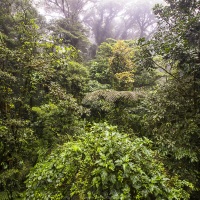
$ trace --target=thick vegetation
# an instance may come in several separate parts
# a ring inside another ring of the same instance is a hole
[[[200,25],[199,0],[166,0],[166,5],[156,5],[153,12],[150,5],[138,1],[133,10],[129,1],[123,5],[114,1],[103,2],[88,0],[46,0],[46,6],[52,12],[59,13],[58,19],[46,22],[44,17],[39,15],[31,0],[1,0],[0,5],[0,199],[53,199],[57,200],[72,199],[151,199],[198,199],[200,195],[199,191],[200,183],[199,176],[200,142]],[[93,35],[95,44],[90,44],[89,40]],[[124,20],[118,20],[120,15]]]
[[[156,152],[151,150],[151,142],[146,138],[132,138],[125,134],[121,134],[117,132],[115,127],[111,127],[106,124],[96,124],[78,138],[78,140],[66,143],[51,153],[49,157],[42,162],[38,163],[29,175],[27,182],[27,199],[61,199],[70,197],[73,199],[145,199],[154,198],[161,199],[188,198],[188,194],[181,187],[189,183],[178,180],[177,177],[168,177],[163,165],[159,160],[160,159]]]

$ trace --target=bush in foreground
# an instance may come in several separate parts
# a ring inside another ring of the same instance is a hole
[[[26,182],[27,188],[26,195],[26,199],[114,199],[182,199],[180,198],[188,199],[189,195],[183,188],[192,186],[187,182],[178,180],[178,177],[169,177],[166,172],[156,152],[151,150],[151,141],[145,138],[136,138],[132,139],[128,135],[117,132],[116,128],[105,124],[95,124],[83,135],[78,138],[77,141],[68,142],[58,148],[49,155],[46,159],[37,164],[30,173]]]

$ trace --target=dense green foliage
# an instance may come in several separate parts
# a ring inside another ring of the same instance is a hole
[[[200,136],[199,132],[200,128],[199,123],[200,109],[200,98],[199,93],[200,85],[200,48],[199,37],[200,39],[199,28],[200,15],[198,9],[200,5],[199,1],[168,1],[170,5],[165,7],[157,6],[155,10],[159,20],[159,29],[155,36],[155,38],[152,42],[154,46],[154,50],[156,54],[162,55],[165,61],[170,67],[170,69],[168,68],[169,79],[164,85],[159,87],[157,91],[155,91],[144,101],[145,107],[145,112],[143,118],[144,125],[147,131],[148,137],[152,138],[161,153],[166,156],[166,164],[171,172],[181,174],[182,177],[186,178],[195,184],[198,190],[200,184],[199,179],[199,168],[200,150],[199,152]],[[199,195],[197,191],[193,198],[197,198]]]
[[[159,160],[157,153],[151,150],[151,142],[146,138],[131,138],[127,135],[118,133],[115,127],[111,127],[106,124],[96,124],[75,141],[66,143],[51,153],[47,159],[36,165],[29,175],[26,184],[27,186],[26,199],[61,199],[65,198],[78,199],[153,199],[179,199],[181,198],[188,199],[188,194],[182,188],[183,185],[187,185],[189,183],[179,181],[177,177],[168,178],[163,165]]]
[[[32,1],[28,0],[1,0],[0,5],[0,199],[136,199],[199,199],[200,181],[199,177],[200,141],[200,27],[199,0],[166,0],[166,5],[156,5],[152,14],[147,5],[142,8],[138,2],[133,12],[139,15],[132,15],[132,10],[113,1],[106,3],[102,3],[90,0],[56,0],[46,1],[47,5],[52,12],[60,12],[58,18],[48,22],[39,14]],[[119,31],[120,36],[114,36],[115,31],[120,30],[112,24],[119,15],[121,11],[127,26],[126,30]],[[155,14],[157,18],[157,29],[153,37],[148,36],[151,25],[155,24]],[[90,46],[88,36],[92,37],[91,30],[98,46],[95,54],[95,44]],[[150,39],[122,40],[132,38],[130,34],[144,36]],[[134,34],[132,24],[139,28]],[[142,19],[141,14],[145,11],[147,16]],[[91,7],[96,15],[92,16]],[[127,1],[124,5],[131,5]],[[143,21],[146,25],[140,26]]]
[[[120,90],[132,90],[139,87],[146,87],[155,85],[156,81],[159,77],[158,73],[154,70],[148,70],[146,64],[139,59],[142,55],[142,48],[134,41],[120,41],[122,40],[117,41],[109,39],[100,45],[97,52],[96,59],[92,60],[90,64],[91,78],[106,86],[113,89]]]

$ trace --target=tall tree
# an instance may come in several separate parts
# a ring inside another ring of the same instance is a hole
[[[131,1],[133,2],[128,1],[118,2],[112,0],[108,0],[110,1],[96,3],[93,9],[88,11],[84,16],[84,23],[90,28],[92,36],[93,36],[95,41],[98,45],[105,41],[107,38],[122,39],[126,40],[127,39],[134,39],[144,37],[148,39],[152,36],[156,29],[156,21],[155,16],[152,9],[156,2],[158,2],[157,0],[149,1],[148,2],[144,1]]]
[[[87,38],[87,31],[83,25],[82,20],[82,16],[84,13],[87,6],[92,6],[89,4],[92,4],[92,0],[46,0],[46,8],[52,11],[58,15],[60,19],[55,20],[50,23],[50,27],[49,28],[58,39],[62,39],[64,44],[68,44],[72,45],[80,50],[85,53],[89,42]]]
[[[122,4],[114,1],[108,1],[106,2],[102,2],[96,3],[94,7],[84,16],[83,21],[89,28],[91,30],[91,34],[94,39],[96,44],[99,45],[103,42],[108,38],[113,38],[115,37],[115,33],[114,30],[118,23],[117,24],[116,18],[118,17],[119,13],[122,9],[123,8]]]
[[[18,23],[22,22],[27,23],[28,23],[30,19],[35,19],[38,23],[43,23],[43,19],[38,13],[36,9],[32,5],[30,0],[15,0],[17,1],[11,0],[2,0],[0,3],[0,31],[4,36],[4,42],[6,42],[9,48],[10,47],[14,47],[20,43],[19,38],[20,40],[20,35],[18,31],[16,30],[17,28]]]
[[[153,138],[158,149],[166,156],[166,163],[168,166],[171,173],[179,173],[183,177],[194,183],[196,188],[199,188],[199,169],[200,153],[199,148],[200,128],[199,124],[200,120],[200,94],[199,96],[200,88],[200,34],[199,30],[200,14],[199,9],[200,1],[179,0],[181,1],[170,0],[165,2],[168,4],[165,6],[158,5],[154,8],[158,18],[158,31],[153,40],[153,48],[148,53],[161,55],[166,63],[168,63],[168,69],[165,70],[169,76],[168,81],[163,84],[158,90],[151,94],[149,99],[146,100],[146,108],[148,111],[144,116],[144,125],[148,125],[145,130],[149,137]],[[198,192],[192,195],[191,199],[195,199],[200,196]],[[157,66],[163,68],[163,65],[159,66],[159,64],[154,62]]]
[[[125,41],[123,40],[115,41],[117,40],[108,39],[107,41],[102,43],[99,47],[97,52],[96,59],[92,60],[90,69],[91,77],[92,79],[96,80],[102,84],[108,84],[111,88],[119,90],[132,90],[136,87],[146,87],[154,85],[158,77],[155,70],[148,70],[148,66],[145,62],[141,62],[141,59],[137,60],[142,56],[142,48],[138,45],[136,41],[129,40]]]
[[[148,2],[143,0],[143,1],[130,2],[126,4],[122,14],[121,25],[120,27],[121,31],[119,36],[121,39],[125,39],[130,38],[128,39],[139,38],[145,38],[149,39],[155,31],[156,29],[156,19],[152,9],[155,4],[158,1],[148,1]],[[121,28],[124,27],[123,29]]]
[[[34,165],[38,157],[38,151],[41,146],[44,150],[46,146],[51,147],[54,141],[46,139],[47,136],[46,127],[50,118],[57,123],[52,124],[52,130],[49,126],[49,134],[52,133],[51,138],[55,138],[57,133],[54,129],[67,130],[73,135],[72,127],[78,128],[76,117],[80,118],[83,109],[77,105],[76,100],[68,93],[75,93],[78,97],[83,89],[87,75],[86,69],[81,65],[76,63],[78,55],[77,51],[72,47],[65,47],[56,45],[47,36],[42,34],[34,16],[29,15],[29,9],[25,10],[18,9],[13,16],[11,12],[14,24],[11,30],[13,31],[13,36],[8,30],[8,34],[1,33],[0,44],[0,93],[1,91],[0,101],[0,190],[8,193],[11,199],[13,199],[13,192],[24,190],[24,180],[31,166]],[[77,124],[68,129],[63,129],[64,123],[59,125],[61,118],[69,124],[73,123]],[[42,114],[37,117],[37,112],[34,111],[33,107],[38,107],[38,110],[42,110]],[[46,110],[48,103],[51,105],[57,104],[59,107],[53,106]],[[53,120],[51,114],[55,117],[60,120]],[[38,126],[33,123],[37,118]],[[11,38],[14,41],[12,46],[10,42]],[[61,136],[59,142],[65,139]],[[75,119],[71,114],[74,113]],[[39,127],[41,123],[43,127]],[[42,104],[47,105],[42,107]]]

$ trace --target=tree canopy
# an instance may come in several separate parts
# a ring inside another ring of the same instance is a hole
[[[0,199],[12,200],[25,199],[54,199],[58,200],[71,199],[75,200],[94,199],[139,199],[143,200],[166,199],[199,199],[200,193],[199,168],[200,152],[199,148],[200,140],[200,26],[199,0],[167,0],[162,4],[153,5],[159,1],[130,1],[60,0],[42,0],[37,2],[44,6],[43,12],[52,13],[53,19],[40,14],[36,1],[26,0],[1,0],[0,5]]]

